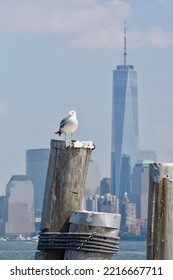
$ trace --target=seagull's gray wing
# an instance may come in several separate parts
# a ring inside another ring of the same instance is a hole
[[[60,128],[64,127],[64,125],[65,125],[68,118],[69,117],[66,117],[62,119],[60,123]]]
[[[53,133],[58,134],[59,134],[60,137],[61,133],[62,135],[61,128],[63,128],[66,123],[66,122],[68,118],[69,117],[66,117],[62,119],[59,126],[59,130],[56,132]]]

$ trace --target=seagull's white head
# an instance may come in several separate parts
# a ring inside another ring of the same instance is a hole
[[[76,116],[76,112],[73,110],[69,111],[69,114],[67,115],[72,116]]]

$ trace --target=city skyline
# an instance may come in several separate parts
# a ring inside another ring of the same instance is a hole
[[[173,161],[173,152],[172,145],[173,135],[171,117],[173,96],[172,71],[172,54],[173,38],[172,15],[173,2],[169,0],[148,0],[144,1],[132,0],[125,1],[107,0],[81,1],[77,0],[57,1],[37,0],[18,1],[7,0],[0,3],[1,16],[0,21],[0,53],[1,57],[0,74],[0,123],[1,127],[0,164],[0,193],[2,194],[12,174],[25,174],[25,153],[26,149],[48,148],[61,119],[72,109],[77,111],[79,122],[79,127],[75,135],[76,140],[93,140],[97,148],[93,151],[93,160],[98,162],[101,173],[101,178],[110,176],[111,125],[112,81],[112,72],[115,67],[123,62],[122,50],[123,46],[123,24],[126,19],[128,35],[128,48],[127,63],[135,65],[138,73],[138,82],[140,149],[157,150],[157,161],[166,162]]]

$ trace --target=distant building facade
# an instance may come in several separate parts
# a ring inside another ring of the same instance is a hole
[[[5,235],[8,236],[16,236],[21,234],[26,236],[29,235],[35,231],[34,214],[34,191],[32,182],[28,179],[26,175],[16,175],[12,176],[6,188],[7,208],[7,219],[5,225]]]
[[[1,237],[5,236],[5,223],[7,220],[7,200],[6,196],[0,196],[0,236],[3,236]]]
[[[113,196],[109,193],[108,193],[103,196],[95,195],[94,197],[90,197],[86,198],[85,210],[90,211],[102,212],[109,213],[119,213],[119,198],[118,200],[117,196]]]
[[[103,196],[107,194],[108,193],[110,193],[111,183],[111,179],[107,177],[106,177],[102,179],[100,183],[100,196]]]
[[[157,155],[155,150],[139,150],[138,156],[137,157],[137,161],[138,163],[148,160],[150,162],[157,162]]]
[[[34,189],[34,214],[35,218],[39,221],[41,218],[42,211],[43,201],[47,172],[49,157],[50,150],[48,149],[31,149],[26,151],[26,174],[28,178],[32,181]]]
[[[133,227],[134,227],[136,220],[136,204],[129,201],[127,194],[126,192],[124,195],[124,200],[122,204],[121,219],[121,230],[125,232],[129,232],[130,228]]]
[[[109,193],[105,195],[100,197],[98,200],[98,212],[115,213],[119,213],[119,198],[118,200],[117,196],[114,196]]]
[[[86,196],[94,196],[94,195],[99,193],[100,181],[100,172],[98,163],[96,162],[92,159],[89,160],[88,170],[86,178],[85,188],[84,193]]]
[[[84,209],[88,211],[90,211],[97,212],[98,210],[98,202],[97,195],[93,197],[89,197],[85,199],[85,204]]]
[[[151,161],[144,161],[140,163],[138,163],[136,164],[133,169],[132,178],[132,190],[131,197],[132,201],[136,203],[136,212],[137,218],[143,219],[147,219],[148,213],[148,202],[149,182],[149,163],[150,165]]]
[[[123,154],[122,157],[121,167],[120,182],[120,188],[119,195],[120,202],[121,204],[124,199],[124,193],[127,193],[128,197],[131,193],[131,171],[130,156],[125,154]]]

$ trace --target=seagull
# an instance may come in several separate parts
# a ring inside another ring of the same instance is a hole
[[[78,126],[78,121],[76,117],[76,112],[74,110],[70,110],[72,111],[69,111],[68,116],[65,118],[64,118],[61,120],[59,130],[54,134],[59,134],[60,137],[63,132],[65,135],[65,140],[66,138],[66,134],[71,134],[71,135],[77,130]]]

